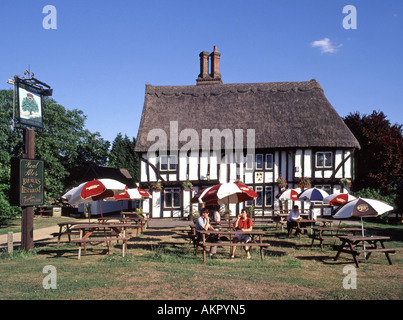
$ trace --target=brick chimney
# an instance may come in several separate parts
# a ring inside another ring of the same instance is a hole
[[[219,71],[220,58],[221,54],[217,50],[217,46],[214,46],[214,51],[209,55],[209,52],[204,51],[199,54],[200,58],[200,73],[197,79],[196,78],[197,85],[205,85],[218,84],[222,84],[221,75]],[[209,58],[210,56],[211,62],[211,74],[208,73],[209,65]]]
[[[200,58],[200,71],[199,78],[205,79],[209,78],[209,72],[208,74],[209,64],[209,60],[208,62],[209,57],[209,53],[205,51],[204,51],[199,54]]]
[[[220,58],[221,54],[217,51],[217,46],[214,46],[214,51],[210,54],[211,62],[211,71],[210,75],[212,78],[220,83],[222,83],[221,79],[220,68]]]

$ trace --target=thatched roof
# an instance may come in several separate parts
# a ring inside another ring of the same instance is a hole
[[[138,152],[147,152],[149,147],[156,142],[147,140],[147,136],[150,130],[160,128],[166,132],[169,146],[170,121],[178,121],[178,133],[187,128],[196,130],[200,138],[200,149],[201,145],[202,129],[232,129],[243,129],[245,138],[244,145],[246,149],[246,129],[255,129],[255,145],[256,149],[265,148],[309,148],[314,147],[359,148],[359,143],[342,120],[325,96],[322,88],[315,79],[310,81],[294,82],[224,84],[197,86],[146,86],[144,106],[135,149]],[[179,148],[187,142],[179,142]]]

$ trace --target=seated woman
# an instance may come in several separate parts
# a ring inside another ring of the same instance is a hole
[[[298,227],[298,222],[301,221],[300,213],[299,210],[298,206],[294,205],[292,210],[291,210],[287,219],[287,224],[288,236],[290,239],[292,228],[295,227],[296,227],[296,231],[295,235],[299,237],[300,231]]]
[[[252,231],[253,226],[253,222],[252,219],[248,217],[248,214],[246,208],[242,209],[241,214],[238,215],[237,220],[235,223],[235,229],[238,231]],[[234,236],[233,243],[242,242],[248,243],[251,239],[250,235],[246,234],[235,234]],[[244,246],[247,256],[249,260],[251,258],[250,253],[250,247],[246,246]],[[234,258],[235,250],[236,250],[236,246],[235,245],[232,249],[231,258]]]

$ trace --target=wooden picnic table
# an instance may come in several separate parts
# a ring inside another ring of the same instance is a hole
[[[122,217],[125,218],[129,218],[133,219],[137,218],[138,215],[144,215],[146,216],[142,218],[144,219],[148,229],[149,225],[149,223],[150,217],[149,219],[150,213],[148,212],[122,212]],[[136,217],[131,217],[134,216]]]
[[[199,245],[203,248],[203,263],[206,264],[206,247],[216,246],[223,247],[245,246],[254,247],[260,247],[260,252],[261,258],[263,261],[263,248],[270,245],[267,243],[263,243],[262,238],[266,233],[262,231],[240,231],[218,230],[213,231],[209,230],[207,231],[198,231],[202,236],[202,241]],[[241,242],[234,243],[232,240],[234,234],[247,234],[252,237],[252,241],[247,243]],[[217,235],[219,242],[218,243],[214,242],[206,242],[206,235]],[[221,242],[225,239],[229,239],[229,242]],[[195,254],[197,254],[197,245],[196,247]],[[258,237],[258,240],[253,238]]]
[[[123,241],[122,252],[123,257],[125,256],[125,252],[127,248],[127,241],[130,237],[126,237],[126,229],[134,226],[130,225],[132,224],[120,223],[111,224],[105,223],[93,223],[89,224],[77,224],[71,227],[71,230],[79,230],[79,238],[72,240],[70,242],[79,244],[78,259],[81,259],[81,254],[82,244],[84,244],[84,253],[86,253],[86,243],[95,242],[106,242],[108,249],[108,254],[109,252],[110,242],[122,240]],[[103,235],[103,238],[98,236]]]
[[[145,222],[143,218],[135,218],[128,217],[124,218],[98,218],[98,222],[102,224],[105,220],[106,223],[110,223],[115,220],[118,223],[127,223],[133,225],[133,229],[136,229],[136,236],[140,235],[139,234],[139,229],[142,234],[144,232],[144,228]]]
[[[333,219],[321,217],[317,217],[316,220],[318,222],[322,223],[322,226],[325,227],[332,227],[332,224],[336,221]],[[339,221],[339,226],[340,224],[340,219]]]
[[[388,253],[393,253],[398,249],[392,248],[386,248],[384,242],[390,240],[390,237],[386,236],[339,236],[339,238],[342,242],[334,259],[336,262],[339,257],[341,252],[351,254],[353,258],[357,268],[359,268],[359,263],[357,257],[360,253],[364,253],[366,256],[366,260],[370,258],[371,253],[376,252],[383,252],[385,255],[390,265],[392,265],[392,261]],[[364,249],[364,243],[368,243],[367,244]]]
[[[279,223],[281,226],[282,232],[284,229],[284,225],[288,224],[287,223],[287,219],[289,215],[289,213],[285,214],[277,214],[273,216],[273,219],[276,223],[276,228],[277,230]],[[305,214],[303,213],[299,215],[303,218],[308,216],[308,214]]]
[[[297,221],[297,227],[300,231],[304,231],[305,230],[310,229],[310,233],[312,234],[313,230],[312,232],[314,225],[319,221],[312,219],[302,219],[299,221]]]
[[[71,239],[71,234],[79,234],[79,232],[77,231],[72,231],[71,229],[74,225],[83,224],[88,224],[88,220],[87,222],[80,221],[82,222],[72,221],[66,221],[68,222],[64,222],[58,223],[59,228],[59,232],[54,233],[53,236],[57,236],[58,238],[57,245],[57,249],[60,245],[60,242],[61,238],[63,235],[67,235],[70,243]]]
[[[326,238],[332,238],[336,237],[339,233],[344,233],[346,232],[353,233],[354,236],[357,232],[361,232],[363,230],[360,228],[352,228],[348,227],[344,228],[340,227],[313,227],[312,230],[313,230],[311,247],[313,247],[314,241],[316,239],[320,241],[321,250],[323,250],[323,240]],[[325,233],[330,233],[330,235],[328,234],[325,235]]]
[[[43,215],[44,214],[48,217],[52,216],[53,210],[53,208],[51,207],[43,206],[39,206],[41,207],[37,207],[37,210],[35,214],[39,215],[41,218]]]

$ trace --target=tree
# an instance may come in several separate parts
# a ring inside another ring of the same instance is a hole
[[[139,161],[137,153],[134,152],[135,142],[135,138],[133,138],[131,142],[126,133],[124,138],[120,132],[116,137],[112,144],[110,155],[109,167],[122,168],[127,169],[136,183],[139,179]]]
[[[99,132],[92,133],[87,130],[81,131],[81,138],[76,148],[77,153],[77,157],[74,158],[74,162],[69,165],[69,169],[70,175],[66,182],[66,187],[74,186],[79,182],[81,182],[81,180],[87,170],[91,165],[106,166],[108,162],[109,154],[110,142],[105,140],[101,137]]]
[[[98,132],[92,133],[85,128],[85,123],[86,117],[81,110],[74,109],[70,111],[58,104],[51,98],[48,97],[44,99],[43,116],[44,128],[42,132],[38,132],[37,138],[35,142],[36,156],[45,160],[45,189],[48,193],[49,197],[59,199],[65,188],[74,185],[79,181],[90,164],[105,165],[107,162],[110,143],[102,139]]]
[[[13,90],[1,90],[0,93],[0,224],[2,219],[21,214],[21,209],[18,207],[10,206],[9,201],[10,177],[10,165],[11,157],[21,155],[22,145],[22,140],[18,133],[12,129],[12,112]]]
[[[386,115],[382,112],[373,111],[372,115],[362,115],[358,112],[352,113],[345,117],[344,121],[360,143],[361,149],[356,151],[356,180],[353,186],[355,190],[366,188],[379,189],[384,192],[391,188],[401,189],[403,182],[403,144],[402,125],[397,123],[393,125],[386,119]]]
[[[49,97],[44,97],[43,104],[43,129],[35,129],[35,157],[45,161],[45,181],[44,185],[45,201],[53,199],[59,199],[67,187],[71,186],[82,177],[83,171],[91,164],[106,165],[108,160],[110,143],[102,139],[98,132],[92,133],[85,128],[86,117],[80,109],[68,110]],[[22,129],[12,128],[12,112],[13,90],[0,90],[0,97],[0,213],[2,217],[9,212],[15,212],[14,208],[3,209],[8,205],[8,197],[10,181],[10,161],[13,156],[20,157],[22,152]]]

